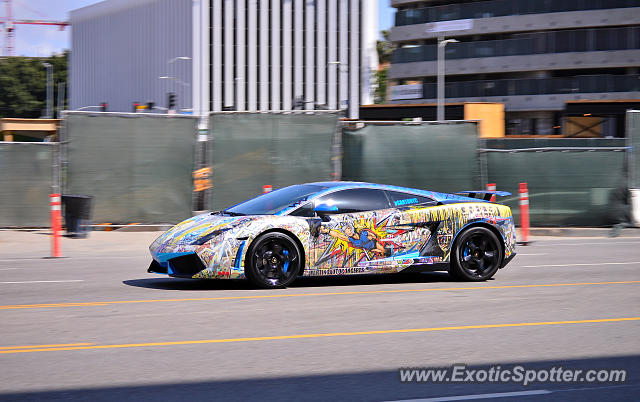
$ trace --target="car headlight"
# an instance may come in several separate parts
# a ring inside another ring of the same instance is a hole
[[[230,230],[230,228],[226,228],[224,229],[216,230],[205,235],[192,242],[191,245],[201,245],[205,243],[214,237],[219,235],[226,231]]]

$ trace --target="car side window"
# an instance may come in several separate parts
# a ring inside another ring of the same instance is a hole
[[[315,215],[313,210],[314,206],[314,202],[313,201],[311,202],[306,203],[308,204],[303,205],[289,214],[292,216],[307,217],[314,217]]]
[[[431,198],[414,194],[395,191],[387,191],[392,207],[422,206],[432,206],[437,204],[437,202]]]
[[[324,204],[337,207],[336,213],[350,213],[377,210],[390,208],[388,200],[383,190],[361,188],[350,189],[334,192],[321,197],[315,200],[315,205]]]
[[[305,205],[292,213],[291,215],[298,216],[313,216],[313,207],[322,204],[338,208],[331,213],[338,214],[360,212],[391,208],[388,200],[383,190],[360,188],[355,189],[348,189],[334,192],[320,197],[316,199],[311,203]]]

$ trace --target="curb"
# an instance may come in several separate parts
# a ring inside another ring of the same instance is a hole
[[[560,228],[556,227],[554,228],[530,228],[529,232],[531,236],[545,236],[568,237],[640,237],[640,228],[628,228],[620,229],[615,227],[611,228]],[[518,227],[518,233],[520,230]]]
[[[140,224],[136,224],[134,225],[130,225],[115,229],[114,228],[114,232],[144,232],[163,231],[167,231],[175,225],[169,224],[148,225]]]

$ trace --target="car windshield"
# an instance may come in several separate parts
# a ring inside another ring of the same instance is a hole
[[[232,215],[272,215],[306,200],[312,195],[327,188],[326,186],[311,184],[303,184],[301,185],[295,185],[276,190],[259,196],[231,207],[221,212]]]

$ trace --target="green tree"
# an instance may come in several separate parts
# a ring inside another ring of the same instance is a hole
[[[375,73],[375,77],[377,84],[374,94],[374,99],[376,104],[386,103],[387,85],[387,77],[388,67],[384,67]]]
[[[389,30],[382,30],[381,33],[383,39],[377,41],[376,47],[377,51],[380,68],[375,74],[376,86],[374,94],[374,100],[377,104],[386,102],[387,96],[387,78],[388,68],[391,61],[393,50],[393,46],[389,39]]]
[[[57,111],[58,98],[57,87],[60,82],[67,83],[67,70],[69,55],[69,50],[61,54],[43,58],[27,57],[10,57],[0,58],[0,117],[37,118],[43,115],[43,111],[46,107],[46,70],[42,63],[47,62],[53,66],[54,76],[54,107]],[[65,90],[65,108],[67,104],[68,95]]]
[[[377,40],[376,47],[378,55],[378,59],[380,64],[386,64],[391,62],[391,58],[393,51],[393,46],[389,39],[389,30],[381,30],[382,40]]]

